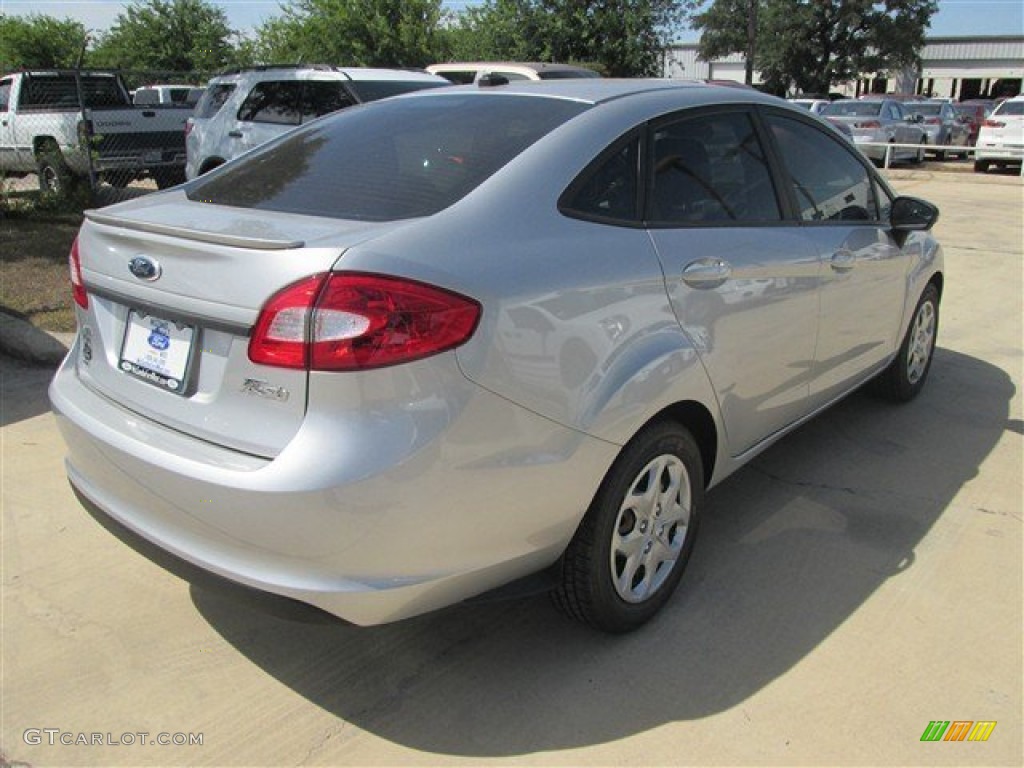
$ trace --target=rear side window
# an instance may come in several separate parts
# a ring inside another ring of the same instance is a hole
[[[0,112],[8,112],[8,107],[12,82],[10,81],[0,82]]]
[[[652,180],[648,218],[653,223],[670,224],[779,221],[781,214],[765,156],[752,121],[745,112],[729,112],[692,118],[658,127],[652,135]]]
[[[473,93],[387,101],[346,110],[275,141],[208,178],[204,176],[187,189],[190,200],[223,205],[347,219],[383,221],[430,215],[444,209],[466,195],[517,155],[559,125],[588,109],[588,105],[566,100]]]
[[[878,214],[872,181],[867,169],[847,147],[821,130],[797,120],[773,115],[768,120],[790,178],[801,219],[805,221],[836,221],[877,220]]]
[[[354,80],[348,84],[355,92],[360,101],[367,102],[424,89],[439,87],[443,87],[448,84],[425,80],[402,81],[398,80]],[[446,77],[454,73],[446,73]],[[472,82],[471,78],[468,82]]]
[[[591,164],[569,188],[560,204],[560,209],[569,216],[610,223],[631,224],[639,220],[637,205],[639,182],[639,138],[630,138],[618,145],[614,146]]]
[[[458,71],[449,71],[439,72],[438,74],[453,83],[458,84],[472,84],[477,74],[475,70],[460,70]]]
[[[236,85],[232,83],[213,84],[208,87],[200,98],[195,109],[195,116],[199,118],[211,118],[218,112],[235,90]]]
[[[573,69],[571,70],[542,70],[538,72],[538,77],[542,80],[572,79],[585,78],[600,78],[599,74],[591,70],[581,69]]]

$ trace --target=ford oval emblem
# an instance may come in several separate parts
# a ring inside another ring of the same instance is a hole
[[[151,281],[157,280],[160,276],[162,271],[159,263],[145,256],[138,256],[129,261],[129,271],[136,277],[142,280]]]

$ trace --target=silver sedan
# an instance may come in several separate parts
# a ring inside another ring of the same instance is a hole
[[[839,100],[825,107],[820,114],[831,122],[845,124],[851,129],[854,142],[867,157],[879,163],[884,162],[888,151],[890,161],[908,160],[919,164],[924,159],[924,148],[919,146],[928,143],[926,132],[920,123],[923,118],[912,116],[900,102],[890,99],[862,99],[858,100]]]
[[[692,551],[707,490],[807,419],[866,382],[895,401],[912,399],[926,382],[936,338],[943,273],[942,251],[928,231],[939,213],[923,200],[897,197],[853,147],[809,113],[753,91],[679,82],[584,80],[438,90],[357,107],[312,123],[179,188],[89,213],[69,257],[80,331],[49,392],[68,448],[69,479],[89,505],[162,548],[227,579],[310,603],[358,624],[382,623],[425,612],[543,571],[558,605],[571,616],[607,631],[631,630],[655,615],[674,591]]]

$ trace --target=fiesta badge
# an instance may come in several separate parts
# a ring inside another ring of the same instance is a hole
[[[162,270],[158,262],[147,257],[143,256],[135,256],[129,263],[129,271],[136,277],[142,280],[149,281],[155,281],[160,277]]]

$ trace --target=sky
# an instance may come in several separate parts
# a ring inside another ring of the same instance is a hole
[[[933,16],[929,36],[936,37],[990,35],[1024,35],[1024,2],[1020,0],[939,0],[939,11]],[[88,30],[103,31],[111,27],[118,14],[128,3],[123,0],[0,0],[0,13],[12,15],[44,14],[60,18],[69,17],[82,22]],[[212,3],[225,9],[230,26],[240,32],[250,32],[266,20],[279,14],[283,0],[216,0]],[[445,0],[443,6],[456,11],[476,3],[472,0]],[[696,41],[696,33],[684,31],[679,37],[680,42]]]

